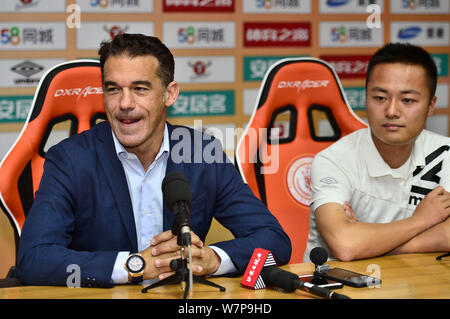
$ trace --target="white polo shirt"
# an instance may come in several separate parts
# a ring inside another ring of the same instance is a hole
[[[343,204],[346,200],[350,203],[360,222],[377,223],[386,223],[407,218],[413,214],[417,206],[427,193],[439,185],[450,191],[450,138],[439,135],[425,130],[417,137],[410,156],[406,163],[398,169],[391,169],[381,156],[375,146],[368,127],[349,134],[316,155],[311,165],[311,184],[312,198],[310,206],[310,224],[308,241],[303,262],[310,262],[309,254],[312,249],[319,246],[327,249],[331,260],[334,259],[316,227],[314,211],[321,205],[332,202]]]

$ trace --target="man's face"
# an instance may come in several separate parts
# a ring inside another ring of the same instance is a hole
[[[107,117],[118,140],[129,152],[138,153],[146,152],[149,148],[159,147],[163,136],[167,107],[175,102],[178,94],[178,87],[176,82],[171,82],[165,89],[157,73],[159,65],[157,58],[149,55],[131,58],[125,55],[108,57],[104,65],[104,97]]]
[[[433,97],[430,103],[430,92],[426,81],[425,70],[420,65],[409,65],[398,63],[384,63],[375,66],[370,77],[367,84],[366,101],[366,109],[369,123],[374,141],[376,145],[384,145],[399,146],[412,145],[415,139],[424,128],[427,116],[431,115],[434,109],[436,97]]]

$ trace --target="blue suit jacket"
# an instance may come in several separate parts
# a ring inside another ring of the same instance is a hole
[[[138,251],[137,238],[131,201],[124,171],[115,151],[110,125],[104,121],[89,130],[66,140],[51,148],[47,153],[43,176],[32,207],[22,230],[17,263],[20,280],[27,285],[66,285],[68,277],[75,270],[74,265],[80,269],[81,286],[107,287],[114,286],[110,279],[118,251]],[[193,199],[191,207],[191,222],[193,231],[204,241],[214,217],[232,232],[236,239],[215,244],[229,254],[237,270],[234,275],[241,274],[245,269],[254,249],[259,247],[271,250],[278,264],[288,263],[291,252],[290,241],[278,222],[244,183],[233,165],[225,162],[227,158],[221,150],[215,155],[225,163],[206,163],[200,152],[208,150],[208,155],[218,145],[217,140],[206,140],[196,144],[193,139],[203,135],[185,127],[183,132],[190,133],[183,138],[191,138],[192,150],[181,152],[176,140],[172,140],[172,132],[179,127],[168,125],[171,150],[185,157],[179,164],[176,156],[169,156],[166,173],[178,171],[184,174],[190,182]],[[172,229],[174,214],[164,205],[163,218],[163,230]]]

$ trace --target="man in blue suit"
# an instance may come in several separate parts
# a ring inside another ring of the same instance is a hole
[[[243,273],[254,249],[258,247],[271,250],[278,264],[288,263],[291,252],[290,241],[277,220],[242,181],[233,165],[228,162],[217,141],[189,128],[171,125],[166,122],[167,108],[176,101],[179,91],[178,84],[173,80],[174,62],[172,54],[159,39],[142,35],[123,34],[108,42],[103,42],[99,51],[106,112],[108,120],[97,125],[90,130],[61,142],[48,151],[40,186],[22,231],[18,257],[18,272],[22,283],[32,285],[66,285],[73,270],[78,269],[81,287],[106,287],[149,279],[163,279],[174,273],[169,266],[171,259],[179,258],[180,248],[171,230],[175,215],[163,204],[161,184],[166,174],[176,171],[183,173],[190,183],[193,200],[191,207],[192,241],[192,268],[195,275],[237,275]],[[214,217],[233,233],[235,239],[208,246],[202,245]]]

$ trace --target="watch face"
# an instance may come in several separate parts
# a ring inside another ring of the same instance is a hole
[[[128,259],[127,264],[127,268],[128,268],[130,272],[134,272],[135,273],[139,272],[143,270],[145,266],[145,263],[143,258],[139,256],[132,256]]]

